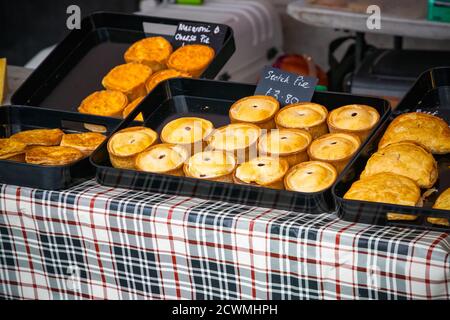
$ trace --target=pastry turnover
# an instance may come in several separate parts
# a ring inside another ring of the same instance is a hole
[[[170,42],[164,38],[160,36],[150,37],[138,41],[131,45],[125,53],[124,58],[127,63],[134,62],[143,64],[148,66],[155,72],[166,68],[167,61],[173,50],[172,46]]]
[[[231,123],[242,122],[252,123],[263,129],[270,129],[275,128],[275,124],[274,117],[280,106],[278,101],[274,98],[270,96],[257,95],[243,98],[235,102],[231,107],[229,111],[229,115]]]
[[[440,194],[435,203],[433,206],[434,209],[449,210],[450,210],[450,188],[448,188]],[[438,218],[431,217],[427,218],[427,221],[433,224],[441,225],[446,226],[450,226],[449,220],[444,218]]]
[[[128,100],[126,96],[122,92],[118,91],[108,90],[101,90],[93,93],[87,97],[83,100],[77,110],[82,113],[103,116],[120,117],[123,109],[127,106]]]
[[[62,146],[37,146],[33,147],[26,151],[25,160],[27,163],[34,164],[50,166],[66,165],[72,163],[81,159],[85,156],[83,154],[80,150],[70,147]]]
[[[270,157],[262,156],[241,164],[237,167],[233,176],[234,182],[240,184],[247,184],[277,189],[284,189],[283,179],[290,166],[285,159],[278,159]]]
[[[140,104],[145,97],[140,97],[136,99],[128,104],[124,109],[122,113],[122,117],[125,118]],[[143,122],[144,121],[142,113],[139,113],[135,118],[134,120]]]
[[[190,75],[173,69],[165,69],[152,74],[146,83],[146,89],[149,94],[159,83],[160,83],[168,79],[180,77],[188,78],[191,77]]]
[[[450,129],[447,123],[441,118],[431,115],[423,113],[414,112],[400,115],[393,120],[388,127],[379,143],[379,148],[382,148],[390,144],[401,141],[413,141],[422,145],[434,154],[445,154],[450,152]]]
[[[98,133],[92,132],[87,132],[85,133],[81,133],[65,134],[62,139],[60,145],[74,148],[79,150],[85,155],[89,155],[107,138],[103,135]]]
[[[303,103],[291,104],[281,109],[275,116],[275,120],[277,128],[287,128],[306,129],[312,136],[315,139],[327,133],[328,129],[326,121],[328,113],[327,109],[323,106],[319,104],[308,102],[301,102]]]
[[[292,166],[301,162],[307,161],[308,159],[307,149],[313,139],[307,131],[299,129],[275,129],[268,131],[266,135],[262,135],[258,143],[258,151],[260,155],[266,155],[283,158]]]
[[[169,58],[167,65],[168,68],[177,70],[181,72],[186,73],[194,77],[199,77],[211,62],[215,55],[214,49],[208,46],[204,45],[196,44],[190,45],[185,45],[179,48],[173,52]]]
[[[115,168],[135,169],[135,159],[138,154],[146,150],[156,142],[158,137],[157,132],[145,127],[130,127],[116,132],[109,140],[107,146],[111,163]]]
[[[156,173],[161,173],[179,176],[183,176],[183,168],[182,170],[183,163],[187,160],[188,156],[186,149],[178,145],[162,143],[152,146],[145,151],[137,155],[135,162],[135,166],[137,170]]]
[[[209,143],[208,147],[214,150],[226,151],[232,153],[237,159],[238,163],[242,163],[256,156],[257,152],[257,143],[262,131],[259,127],[253,124],[245,123],[235,123],[216,129],[209,139],[208,138]]]
[[[374,108],[366,105],[352,104],[353,105],[348,105],[332,110],[329,114],[327,121],[330,133],[338,132],[351,133],[358,136],[362,142],[366,139],[370,132],[378,122],[380,118],[378,111]]]
[[[308,161],[296,165],[288,171],[284,179],[284,183],[286,190],[309,193],[321,191],[330,187],[335,181],[337,177],[337,171],[333,166],[327,163],[319,161]]]
[[[59,145],[64,134],[63,130],[57,129],[33,129],[35,130],[30,130],[22,131],[14,134],[9,138],[12,140],[21,142],[29,146],[54,146]]]
[[[370,157],[364,170],[361,175],[361,179],[381,172],[389,172],[405,176],[413,180],[422,188],[431,188],[435,183],[438,177],[438,173],[437,164],[431,153],[430,153],[422,147],[412,142],[399,142],[387,146],[379,150]]]
[[[317,160],[326,162],[332,164],[336,169],[339,174],[341,172],[360,146],[360,141],[358,137],[351,134],[341,133],[331,133],[322,136],[312,142],[308,149],[308,154],[311,160]]]
[[[232,154],[221,151],[205,151],[196,154],[189,158],[189,159],[184,165],[183,169],[186,176],[195,178],[226,182],[233,182],[233,173],[236,166],[236,159]]]
[[[0,160],[7,160],[23,162],[25,158],[25,153],[27,146],[27,144],[20,141],[14,140],[7,138],[0,138]]]
[[[145,84],[152,73],[152,69],[144,64],[134,63],[127,63],[115,67],[102,79],[102,84],[106,89],[119,91],[125,94],[130,102],[147,94]]]

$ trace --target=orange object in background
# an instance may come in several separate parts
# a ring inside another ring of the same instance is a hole
[[[288,72],[296,73],[302,75],[315,77],[319,78],[318,85],[328,86],[328,79],[326,74],[320,67],[316,65],[311,57],[307,55],[288,54],[279,57],[272,66]]]

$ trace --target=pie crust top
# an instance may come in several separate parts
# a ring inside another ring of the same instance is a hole
[[[268,96],[257,95],[243,98],[234,103],[231,107],[229,112],[230,118],[234,119],[238,121],[248,122],[252,122],[256,123],[265,121],[271,119],[279,109],[279,103],[274,97]]]
[[[197,153],[191,157],[189,159],[184,167],[186,175],[197,178],[214,178],[230,174],[233,172],[236,165],[236,161],[235,157],[231,154],[226,152],[220,151],[205,151]]]
[[[353,135],[344,133],[331,133],[322,136],[312,142],[309,148],[309,154],[316,159],[325,160],[342,160],[347,158],[351,156],[356,152],[360,145],[360,141],[359,138]]]
[[[308,161],[296,165],[289,170],[285,177],[285,183],[286,189],[299,192],[305,192],[309,193],[321,191],[330,187],[335,181],[337,177],[337,171],[331,164],[319,161]]]
[[[378,112],[375,108],[365,105],[353,104],[349,105],[343,106],[333,110],[329,113],[328,122],[329,125],[339,129],[354,131],[366,130],[372,128],[379,121],[380,117]]]
[[[113,115],[120,114],[126,106],[128,102],[128,98],[123,93],[119,91],[109,90],[101,90],[93,93],[84,99],[78,108],[78,111],[82,113],[98,115],[103,116],[109,116]]]
[[[262,156],[253,159],[247,162],[240,164],[237,168],[235,174],[236,178],[248,184],[253,183],[263,186],[268,185],[277,181],[283,178],[289,168],[289,165],[287,161],[281,158],[278,159],[270,157]]]
[[[327,109],[323,106],[319,104],[308,102],[300,103],[289,105],[281,109],[277,114],[275,118],[275,122],[279,125],[286,128],[307,128],[312,127],[318,125],[322,123],[326,120],[328,113]]]

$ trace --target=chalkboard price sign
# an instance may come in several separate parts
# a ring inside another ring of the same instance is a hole
[[[264,68],[263,72],[261,73],[260,80],[257,85],[255,92],[256,95],[264,95],[271,96],[277,99],[280,103],[283,106],[300,102],[311,101],[318,79],[313,77],[299,75],[268,66]]]
[[[216,52],[222,47],[225,36],[226,30],[224,26],[217,24],[211,24],[188,22],[180,22],[174,35],[173,43],[176,47],[181,46],[187,44],[202,44],[207,45],[213,48]]]

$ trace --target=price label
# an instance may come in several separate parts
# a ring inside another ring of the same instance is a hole
[[[188,22],[180,22],[177,27],[176,31],[173,38],[173,43],[175,47],[181,46],[187,44],[203,44],[211,47],[215,50],[216,54],[222,47],[225,36],[226,30],[225,26],[217,24],[211,24]]]
[[[318,79],[313,77],[299,75],[268,66],[264,68],[254,94],[259,95],[264,95],[271,96],[277,99],[282,106],[302,102],[311,101]]]

